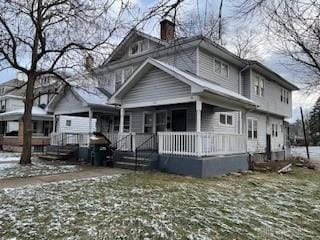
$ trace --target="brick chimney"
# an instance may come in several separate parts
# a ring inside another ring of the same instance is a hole
[[[161,26],[160,32],[161,36],[161,40],[167,41],[171,41],[174,40],[175,34],[175,24],[171,21],[167,19],[163,19],[160,23],[160,28]]]
[[[94,60],[93,58],[89,53],[85,59],[85,67],[87,71],[91,71],[94,67]]]

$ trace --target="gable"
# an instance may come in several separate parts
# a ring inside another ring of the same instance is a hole
[[[134,44],[139,43],[139,46],[142,46],[143,51],[140,53],[136,54],[136,56],[143,54],[145,52],[155,49],[164,45],[164,43],[159,39],[153,37],[146,34],[141,33],[137,31],[131,31],[123,40],[114,51],[106,62],[107,63],[124,59],[131,57],[129,54],[130,49]]]
[[[86,109],[86,106],[69,90],[67,90],[61,97],[57,103],[55,105],[53,109],[54,113],[57,114],[69,113],[76,112],[80,112],[85,109]]]
[[[149,71],[140,79],[136,83],[122,98],[123,103],[130,103],[145,102],[162,100],[175,99],[175,98],[191,96],[191,87],[187,84],[177,79],[163,71],[155,67],[151,67]]]

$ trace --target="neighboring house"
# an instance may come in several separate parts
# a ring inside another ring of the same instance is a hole
[[[64,86],[55,97],[51,100],[46,108],[47,112],[52,113],[54,117],[54,123],[51,143],[57,146],[59,138],[60,140],[59,134],[64,133],[65,138],[68,138],[68,134],[73,137],[75,133],[81,133],[86,136],[82,139],[81,145],[88,146],[89,142],[89,135],[98,129],[100,131],[106,133],[111,132],[111,128],[113,127],[113,116],[120,115],[114,106],[107,103],[110,96],[110,93],[104,89],[87,85],[86,87],[78,85],[78,86]],[[97,119],[99,120],[99,124],[97,124]],[[104,122],[100,120],[104,118]],[[109,116],[107,118],[103,115]]]
[[[297,87],[260,63],[239,58],[224,48],[202,36],[174,39],[174,24],[165,19],[161,24],[161,39],[156,38],[133,29],[118,46],[103,65],[92,73],[98,84],[113,95],[105,104],[113,104],[120,108],[120,118],[116,114],[100,113],[101,117],[97,119],[97,130],[108,132],[119,130],[118,142],[121,143],[117,150],[130,151],[138,151],[145,148],[152,140],[153,148],[157,149],[157,168],[173,172],[198,176],[209,176],[248,169],[248,153],[267,159],[281,159],[285,156],[286,134],[284,119],[292,116],[292,93]],[[118,158],[118,167],[126,163]],[[112,118],[114,128],[107,127]]]
[[[22,119],[24,111],[24,103],[26,87],[25,82],[26,81],[14,79],[0,85],[0,90],[1,94],[0,99],[1,109],[0,120],[1,130],[0,134],[2,135],[0,143],[4,150],[22,151],[23,135],[23,121]],[[33,136],[32,143],[34,152],[42,150],[44,146],[48,145],[50,140],[49,135],[52,130],[52,116],[48,114],[44,109],[55,93],[56,88],[58,88],[58,82],[54,77],[44,76],[36,81],[34,93],[36,97],[32,111],[33,129]]]

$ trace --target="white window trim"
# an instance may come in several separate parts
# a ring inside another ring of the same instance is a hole
[[[234,119],[235,119],[233,115],[231,114],[223,113],[219,113],[219,120],[218,118],[219,124],[220,126],[229,127],[233,127],[234,125]],[[225,115],[225,119],[226,123],[224,124],[220,122],[220,115]],[[231,126],[230,124],[227,124],[227,116],[231,116],[232,118],[232,122]]]
[[[116,131],[114,131],[114,129],[116,125],[115,122],[116,124],[115,119],[117,117],[119,117],[119,124],[117,124],[119,129],[118,131],[119,133],[120,127],[120,116],[113,116],[112,121],[112,127],[111,125],[112,132],[116,133]],[[125,116],[129,116],[129,132],[131,132],[132,128],[132,113],[130,112],[126,113],[125,112]]]
[[[248,140],[252,141],[256,141],[258,140],[259,124],[258,119],[250,117],[248,117],[247,120],[247,133],[246,133]],[[251,130],[252,134],[252,137],[250,138],[249,139],[248,132],[249,131],[248,126],[249,125],[248,122],[250,119],[252,122],[252,132]],[[253,121],[257,121],[257,138],[254,138],[254,128]]]
[[[254,87],[254,92],[255,96],[260,97],[264,97],[265,93],[265,85],[266,81],[264,77],[258,74],[255,74],[255,77],[258,77],[258,87],[259,93],[257,94],[255,90],[256,87],[255,82],[256,79],[253,79],[254,83],[253,85]],[[263,94],[261,94],[261,88],[262,90],[260,83],[261,80],[263,83]]]
[[[142,127],[142,132],[145,133],[145,115],[148,114],[152,115],[152,133],[156,132],[155,131],[155,112],[151,111],[145,111],[143,112]]]
[[[230,65],[226,62],[218,58],[214,57],[213,60],[213,70],[214,74],[215,74],[220,77],[227,79],[229,79],[230,75]],[[227,73],[227,77],[223,76],[221,72],[220,74],[215,71],[215,62],[216,60],[220,62],[222,67],[222,63],[223,64],[227,65],[228,70]]]

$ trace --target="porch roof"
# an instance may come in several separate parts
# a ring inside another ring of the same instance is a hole
[[[0,120],[3,121],[7,121],[20,120],[22,117],[24,113],[24,108],[20,108],[12,111],[5,112],[0,114]],[[35,106],[33,107],[32,108],[32,120],[52,120],[52,115],[47,114],[47,112],[41,108]]]
[[[223,98],[226,100],[232,100],[245,105],[249,108],[256,108],[258,105],[253,101],[245,97],[240,94],[225,88],[215,83],[210,81],[188,72],[179,69],[173,66],[152,58],[148,58],[131,76],[114,94],[110,99],[110,103],[117,104],[117,99],[121,99],[122,96],[138,81],[140,76],[152,66],[153,66],[163,71],[181,81],[191,86],[191,93],[201,96],[204,93],[209,93],[214,96],[218,96]]]

